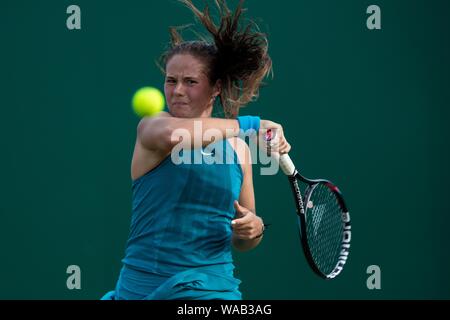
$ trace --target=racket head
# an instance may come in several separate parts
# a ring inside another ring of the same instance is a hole
[[[301,181],[307,183],[303,199],[303,211],[297,210],[300,235],[303,250],[309,264],[315,273],[325,279],[332,279],[339,275],[348,258],[351,238],[351,228],[350,217],[342,195],[339,189],[332,182],[325,180],[309,180],[302,177],[298,174],[296,178]]]

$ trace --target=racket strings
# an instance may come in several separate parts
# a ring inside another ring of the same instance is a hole
[[[325,274],[329,274],[334,270],[339,258],[343,236],[343,225],[341,217],[341,208],[335,195],[325,184],[319,184],[313,191],[306,206],[307,210],[306,215],[306,228],[308,243],[312,257],[319,270]]]

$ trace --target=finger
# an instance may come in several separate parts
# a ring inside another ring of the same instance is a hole
[[[251,215],[248,215],[248,214],[240,218],[232,220],[231,225],[232,223],[233,229],[241,229],[246,227],[245,225],[249,223],[252,219]]]
[[[283,140],[283,144],[280,147],[280,154],[288,153],[289,152],[291,147],[289,143],[285,140],[284,142]]]
[[[252,212],[246,209],[246,211],[241,213],[239,217],[233,220],[232,219],[231,225],[232,223],[233,228],[240,229],[246,226],[246,225],[250,225],[254,215]]]
[[[289,153],[291,149],[291,146],[288,142],[287,144],[283,151],[279,153],[284,154],[285,154]]]
[[[278,152],[280,145],[278,141],[276,142],[271,142],[270,145],[267,145],[267,151],[274,152]]]
[[[249,233],[248,231],[246,232],[234,232],[234,236],[241,239],[247,240],[252,239],[252,235],[250,231]]]
[[[245,218],[235,219],[239,221],[236,221],[233,226],[233,230],[239,231],[250,232],[250,234],[252,234],[259,231],[263,223],[261,218],[255,215],[255,214],[251,212],[244,217]]]
[[[232,227],[233,231],[238,232],[250,232],[252,230],[252,226],[248,223],[242,223],[236,222],[238,223],[232,223]]]
[[[239,218],[244,216],[245,214],[243,212],[242,208],[238,202],[239,201],[235,201],[234,203],[234,207],[236,212],[235,217],[238,217]]]
[[[275,122],[271,121],[264,121],[262,124],[261,128],[264,129],[280,129],[281,127],[281,125]]]

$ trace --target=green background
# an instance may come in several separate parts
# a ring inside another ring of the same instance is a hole
[[[343,273],[333,281],[323,281],[309,270],[300,248],[290,189],[283,176],[260,176],[258,167],[254,168],[257,211],[271,226],[260,246],[251,252],[235,254],[236,270],[245,299],[411,299],[450,298],[449,215],[448,188],[450,155],[448,139],[450,66],[448,14],[450,7],[448,1],[355,1],[275,1],[248,0],[246,17],[254,18],[268,35],[275,75],[261,91],[260,99],[244,110],[244,114],[256,114],[283,124],[288,139],[293,146],[292,156],[305,176],[329,178],[339,185],[346,197],[352,218],[352,245],[350,258]],[[0,128],[1,153],[0,162],[0,299],[96,299],[115,287],[129,229],[131,206],[130,163],[139,119],[130,110],[131,95],[139,87],[153,85],[162,89],[164,79],[153,62],[165,48],[168,39],[167,26],[192,23],[193,15],[174,0],[146,1],[43,1],[1,0],[0,5],[0,103],[1,107]],[[373,3],[381,7],[383,29],[370,31],[366,26],[366,9]],[[66,8],[72,4],[80,5],[82,29],[73,31],[66,29]],[[68,290],[66,268],[73,264],[81,267],[81,290]],[[366,284],[370,264],[381,267],[381,290],[369,290]]]

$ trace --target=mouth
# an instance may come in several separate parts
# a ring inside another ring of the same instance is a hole
[[[187,103],[179,102],[175,102],[171,104],[173,105],[172,106],[180,107],[187,106],[189,105]]]

